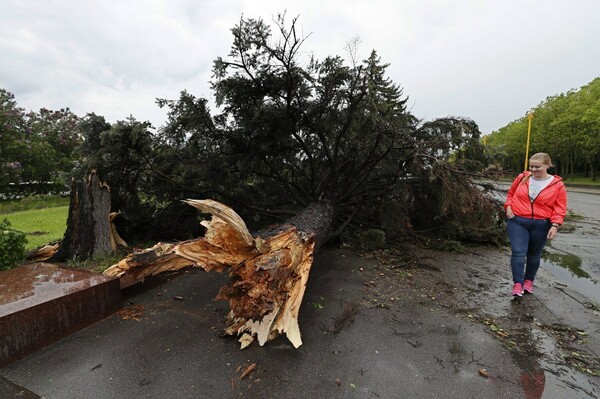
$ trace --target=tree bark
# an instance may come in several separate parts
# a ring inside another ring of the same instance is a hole
[[[200,267],[207,271],[216,270],[221,272],[228,268],[229,280],[217,295],[217,299],[229,301],[230,311],[227,317],[225,334],[239,336],[242,349],[257,340],[261,346],[283,333],[296,348],[302,344],[298,322],[298,315],[315,250],[323,243],[332,223],[332,207],[326,203],[312,205],[286,223],[260,232],[254,238],[248,231],[244,221],[231,209],[213,200],[188,200],[184,202],[212,215],[212,220],[201,222],[207,229],[205,237],[176,244],[160,243],[142,252],[132,254],[106,270],[105,274],[111,276],[130,276],[137,279],[191,266]]]
[[[35,249],[26,255],[26,260],[37,262],[45,262],[52,258],[58,251],[60,247],[61,243],[49,243],[49,244]],[[109,214],[110,232],[110,240],[111,248],[114,253],[119,246],[128,247],[127,243],[121,238],[117,231],[113,221],[119,214],[119,212],[112,212]]]
[[[111,243],[111,225],[109,217],[110,207],[110,192],[107,184],[100,181],[94,169],[82,182],[72,179],[67,227],[64,237],[58,249],[47,261],[52,262],[76,258],[82,260],[97,256],[103,256],[115,251]]]

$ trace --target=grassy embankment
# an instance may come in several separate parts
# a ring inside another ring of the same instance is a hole
[[[69,198],[42,196],[35,196],[20,200],[0,201],[0,219],[8,218],[12,227],[25,233],[28,241],[25,251],[30,251],[46,244],[57,241],[63,238],[66,227],[68,212]],[[97,258],[84,261],[68,261],[67,266],[82,268],[97,272],[101,272],[127,255],[127,249],[120,249],[115,253],[103,258]]]
[[[69,198],[53,197],[31,197],[20,200],[0,201],[0,219],[6,218],[11,222],[12,227],[25,233],[28,243],[25,250],[29,251],[45,244],[62,239],[66,228]]]

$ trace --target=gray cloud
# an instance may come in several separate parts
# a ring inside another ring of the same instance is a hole
[[[472,117],[486,134],[521,116],[548,96],[579,87],[600,75],[600,47],[596,43],[600,33],[600,1],[578,0],[568,3],[561,0],[502,1],[388,0],[358,1],[225,0],[217,2],[190,1],[92,1],[80,2],[64,0],[10,1],[0,2],[0,86],[14,92],[20,105],[28,109],[69,107],[79,115],[94,111],[113,122],[132,115],[141,120],[150,120],[157,127],[164,121],[165,113],[154,104],[157,97],[175,98],[185,89],[199,96],[211,97],[208,84],[213,60],[228,53],[231,45],[230,30],[242,15],[270,21],[275,14],[286,10],[289,17],[300,15],[300,27],[308,38],[304,46],[305,55],[313,53],[320,58],[334,54],[349,57],[344,46],[354,38],[359,36],[358,59],[364,59],[375,48],[384,62],[391,63],[388,72],[393,80],[403,86],[416,116],[426,119],[450,115]]]

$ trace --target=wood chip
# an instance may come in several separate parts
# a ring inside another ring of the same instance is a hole
[[[117,312],[118,316],[122,318],[124,320],[134,320],[139,321],[143,315],[144,307],[143,305],[130,305],[121,309]]]
[[[489,378],[489,374],[487,370],[482,368],[480,369],[479,370],[479,374],[484,377],[487,378]]]
[[[253,363],[244,370],[240,377],[240,380],[242,380],[248,376],[250,374],[256,369],[257,365],[256,363]]]

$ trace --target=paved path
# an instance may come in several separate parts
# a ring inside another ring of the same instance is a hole
[[[219,337],[228,304],[212,301],[226,277],[194,270],[158,279],[129,293],[125,301],[130,316],[139,311],[140,320],[124,319],[125,313],[114,315],[0,370],[1,376],[44,398],[341,398],[600,398],[600,377],[589,376],[565,360],[575,352],[585,355],[588,363],[596,361],[600,352],[600,312],[580,291],[542,269],[536,294],[521,301],[512,301],[505,295],[510,286],[507,249],[477,248],[460,255],[431,251],[420,256],[442,271],[398,268],[397,259],[381,263],[346,250],[332,249],[323,252],[315,261],[299,317],[304,345],[295,350],[284,338],[240,351],[236,339]],[[585,263],[594,258],[599,248],[597,226],[586,217],[571,234],[561,234],[554,245],[558,251],[577,244],[577,254],[588,253]],[[594,213],[597,196],[585,192],[569,198],[579,201]],[[256,367],[248,377],[240,379],[241,373],[254,363]],[[340,332],[331,332],[337,322]]]
[[[399,279],[396,271],[378,269],[375,261],[358,257],[350,251],[330,250],[319,256],[315,263],[301,312],[300,322],[304,344],[296,350],[283,338],[261,347],[255,345],[241,352],[235,339],[218,337],[227,304],[212,301],[225,277],[193,270],[133,294],[127,301],[144,309],[140,320],[124,320],[116,314],[1,370],[5,377],[45,398],[432,398],[514,398],[520,395],[520,369],[499,342],[478,324],[450,313],[440,299],[444,294],[440,292],[437,300],[431,299],[444,285],[418,288],[410,279]],[[348,311],[348,305],[360,311],[355,317],[347,317],[339,333],[326,332]],[[241,372],[255,362],[256,370],[246,378],[240,381]],[[490,378],[480,376],[479,369],[490,369]],[[394,281],[405,285],[396,287]]]

